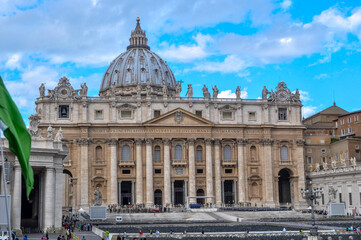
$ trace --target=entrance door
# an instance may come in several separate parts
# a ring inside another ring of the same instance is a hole
[[[197,196],[204,196],[204,190],[202,189],[198,189],[197,192]],[[205,199],[203,198],[197,198],[197,203],[200,204],[204,204],[205,203]]]
[[[174,204],[178,205],[179,204],[184,204],[184,181],[182,180],[178,180],[174,181]]]
[[[156,189],[158,190],[155,190],[154,195],[154,204],[157,205],[162,205],[162,191],[160,189]]]
[[[292,203],[291,202],[291,198],[290,179],[290,174],[288,170],[286,169],[282,169],[279,173],[279,200],[280,204]]]
[[[132,182],[130,181],[122,181],[121,184],[121,204],[124,205],[128,205],[132,204]]]
[[[227,204],[232,204],[234,203],[234,199],[233,184],[233,180],[225,180],[224,183],[224,203]]]
[[[26,232],[34,232],[38,231],[39,225],[39,201],[40,203],[39,196],[39,174],[34,174],[34,187],[29,197],[30,201],[27,200],[26,194],[26,190],[24,178],[22,176],[22,189],[21,210],[21,226],[24,230]]]

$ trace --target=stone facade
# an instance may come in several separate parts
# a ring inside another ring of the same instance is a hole
[[[15,156],[8,148],[8,141],[4,139],[5,144],[4,149],[4,158],[11,170],[8,173],[7,185],[8,193],[12,196],[11,210],[12,228],[16,231],[36,231],[40,230],[47,231],[54,231],[62,229],[62,207],[63,185],[63,160],[67,154],[63,149],[62,141],[56,141],[52,138],[42,137],[37,127],[40,118],[37,114],[30,117],[30,127],[29,131],[32,137],[32,143],[31,154],[29,162],[34,172],[34,188],[31,193],[28,202],[26,199],[25,188],[20,165]],[[1,180],[0,178],[0,194],[4,194],[3,176],[4,172],[0,165]]]
[[[187,196],[207,196],[205,203],[213,203],[217,205],[249,202],[260,205],[273,207],[286,205],[300,207],[304,202],[299,193],[304,186],[304,156],[303,125],[301,121],[301,105],[298,90],[293,94],[282,80],[274,90],[268,91],[266,87],[262,90],[263,99],[241,99],[239,87],[236,99],[222,99],[213,94],[211,98],[207,86],[203,87],[204,97],[193,97],[192,86],[188,86],[189,97],[180,97],[181,83],[173,82],[174,76],[170,69],[163,60],[151,60],[154,54],[146,44],[145,32],[141,30],[138,20],[136,29],[130,40],[130,48],[111,64],[104,76],[99,97],[88,97],[83,89],[75,90],[66,77],[61,78],[57,87],[49,90],[49,94],[41,96],[36,101],[36,111],[41,117],[40,129],[44,135],[50,125],[55,129],[61,128],[63,132],[63,140],[69,153],[68,158],[64,163],[65,169],[71,172],[72,177],[65,177],[63,204],[67,207],[88,209],[94,202],[94,191],[98,186],[103,195],[103,204],[116,204],[125,205],[134,204],[152,207],[156,205],[170,206],[186,204]],[[198,202],[203,203],[201,199],[189,198],[190,203]],[[147,73],[144,80],[138,80],[141,72]],[[131,57],[134,51],[145,56]],[[153,79],[156,74],[165,80]]]

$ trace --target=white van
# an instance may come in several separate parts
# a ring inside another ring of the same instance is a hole
[[[115,220],[117,221],[115,222],[122,222],[122,217],[120,216],[116,216]]]

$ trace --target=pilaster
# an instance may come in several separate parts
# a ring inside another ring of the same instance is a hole
[[[136,147],[136,191],[136,204],[144,204],[143,195],[143,170],[142,151],[142,144],[144,140],[142,139],[135,139]]]
[[[222,198],[221,179],[221,168],[220,149],[220,139],[215,139],[214,142],[214,147],[215,165],[215,201],[216,205],[220,207],[222,203]]]
[[[170,139],[166,138],[164,140],[163,138],[164,150],[164,205],[171,205],[171,177],[170,154]]]
[[[117,202],[117,187],[118,179],[117,172],[118,168],[117,159],[117,153],[118,139],[112,138],[111,139],[107,139],[107,143],[110,147],[110,182],[109,186],[110,194],[110,198],[108,202],[106,203],[111,204],[116,204]]]
[[[90,187],[89,178],[89,164],[88,160],[89,158],[88,154],[89,150],[88,148],[92,141],[90,138],[79,138],[78,140],[77,138],[77,143],[80,147],[80,207],[84,209],[84,210],[88,210],[89,208],[89,185]]]
[[[154,205],[154,201],[153,182],[153,168],[152,149],[152,145],[153,139],[151,138],[147,138],[146,141],[146,203],[147,207],[151,207]]]
[[[189,196],[196,196],[196,183],[195,164],[195,159],[194,152],[195,154],[194,145],[195,139],[191,138],[189,138],[188,141],[188,149],[189,167]],[[190,198],[189,201],[190,204],[196,203],[196,199],[194,198]]]
[[[244,148],[244,147],[247,143],[247,139],[237,139],[238,161],[238,201],[242,203],[246,202],[246,191],[245,187],[247,183],[246,181],[245,170]]]
[[[266,206],[271,207],[275,207],[274,190],[274,185],[273,162],[272,157],[273,155],[272,151],[272,147],[274,140],[269,138],[265,138],[260,140],[260,141],[263,145],[264,169],[265,188],[266,198],[265,197],[266,202]]]
[[[214,139],[205,139],[206,147],[206,196],[211,197],[215,196],[214,195],[213,188],[213,170],[212,151],[212,140]],[[208,197],[206,202],[210,204],[211,203],[213,202],[213,199],[209,198]]]
[[[16,166],[14,172],[14,184],[13,189],[12,204],[12,215],[11,213],[12,219],[12,226],[13,230],[21,230],[21,206],[21,199],[22,179],[21,170],[20,166]],[[18,207],[13,207],[16,206]]]

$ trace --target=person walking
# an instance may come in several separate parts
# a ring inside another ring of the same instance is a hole
[[[82,240],[86,240],[85,235],[84,237],[83,235]]]
[[[28,240],[27,235],[24,235],[23,240]]]

